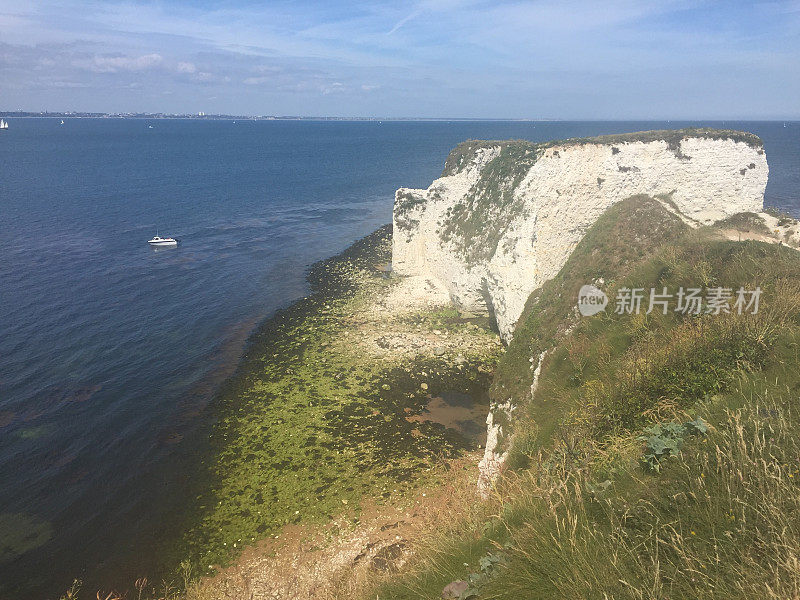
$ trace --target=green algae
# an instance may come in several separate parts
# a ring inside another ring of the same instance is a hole
[[[408,418],[422,413],[433,395],[454,391],[485,396],[500,347],[464,352],[464,360],[452,365],[446,357],[424,357],[379,361],[358,349],[352,316],[396,283],[374,267],[391,259],[391,231],[387,226],[357,243],[343,254],[312,267],[309,278],[314,294],[266,322],[256,333],[236,374],[223,386],[216,401],[217,422],[212,435],[213,453],[208,457],[183,540],[174,553],[175,560],[188,557],[201,574],[229,561],[242,546],[272,534],[288,523],[325,521],[344,511],[356,511],[362,498],[388,498],[434,478],[445,460],[475,446],[455,430],[431,421],[413,422]],[[442,310],[419,314],[415,322],[427,328],[458,328],[460,319],[455,311]],[[465,320],[460,324],[476,336],[494,336],[487,329]]]
[[[0,562],[11,560],[45,544],[52,537],[53,529],[51,524],[34,516],[20,513],[1,513],[0,518]]]
[[[35,440],[48,435],[53,431],[53,426],[46,424],[21,429],[16,432],[17,437],[24,440]]]

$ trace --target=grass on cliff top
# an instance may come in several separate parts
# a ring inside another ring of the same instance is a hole
[[[795,517],[800,506],[800,418],[795,402],[800,386],[800,254],[789,248],[757,242],[725,242],[710,229],[689,230],[653,201],[635,199],[612,207],[592,228],[557,277],[532,295],[506,354],[502,357],[491,393],[498,401],[510,398],[522,405],[516,410],[510,467],[489,504],[461,515],[423,548],[415,564],[371,589],[365,598],[434,598],[454,579],[470,582],[469,598],[791,598],[800,595],[800,524]],[[684,316],[679,314],[617,315],[613,313],[615,291],[621,287],[666,288],[723,286],[735,288],[763,289],[758,314]],[[579,286],[599,279],[611,302],[607,312],[581,319],[573,310]],[[530,399],[531,358],[548,349],[535,397]]]
[[[743,212],[727,217],[716,222],[715,226],[723,229],[728,228],[735,229],[742,233],[757,233],[765,235],[770,235],[771,231],[762,217],[756,213],[750,212]]]
[[[642,142],[666,141],[674,152],[684,138],[699,138],[717,140],[732,140],[759,149],[763,147],[763,143],[759,137],[752,133],[735,130],[708,128],[686,128],[671,130],[654,130],[580,138],[570,138],[537,143],[525,140],[468,140],[457,145],[448,155],[441,177],[457,174],[474,157],[477,150],[500,147],[502,149],[518,146],[535,146],[543,150],[549,147],[592,144],[600,144],[609,145]]]
[[[525,140],[468,140],[458,144],[447,156],[441,177],[453,175],[461,171],[464,166],[474,159],[478,150],[483,149],[499,148],[503,149],[511,147],[525,147],[536,146],[535,143]]]
[[[575,301],[581,285],[595,283],[604,290],[614,285],[629,273],[631,269],[666,243],[673,242],[688,232],[689,228],[677,217],[666,210],[654,199],[644,196],[637,196],[611,206],[587,232],[557,275],[534,292],[528,300],[517,324],[514,340],[507,350],[508,355],[498,366],[498,371],[493,383],[491,393],[493,399],[502,402],[507,398],[523,399],[528,396],[532,381],[532,369],[521,369],[520,365],[554,346],[576,320]]]
[[[539,158],[541,150],[537,145],[524,142],[509,142],[502,147],[501,153],[485,166],[478,181],[469,191],[463,201],[448,210],[447,217],[441,231],[441,238],[446,242],[451,242],[466,256],[474,261],[487,260],[493,256],[504,231],[508,226],[524,210],[524,203],[513,195],[522,180]]]
[[[617,146],[637,142],[665,141],[675,156],[682,160],[691,160],[681,149],[681,142],[687,138],[728,139],[758,148],[762,147],[761,140],[752,133],[705,128],[691,128],[676,130],[658,130],[536,143],[523,140],[491,141],[470,140],[458,145],[447,158],[442,176],[456,174],[473,159],[479,149],[500,147],[500,153],[483,168],[480,177],[461,202],[449,209],[442,224],[440,234],[443,240],[450,243],[470,263],[489,260],[496,252],[499,243],[508,227],[525,209],[525,203],[515,197],[516,189],[533,166],[548,148],[592,144],[608,145],[612,154],[618,152]]]

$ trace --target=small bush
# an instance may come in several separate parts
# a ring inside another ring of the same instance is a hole
[[[795,221],[794,217],[789,213],[785,210],[778,207],[772,206],[765,206],[763,211],[771,216],[780,220],[784,219],[788,220]]]
[[[733,228],[743,232],[754,232],[762,234],[769,234],[771,233],[763,218],[756,213],[748,212],[739,213],[718,221],[714,225],[721,228]]]
[[[672,456],[677,456],[685,440],[688,436],[704,434],[708,433],[708,426],[701,418],[681,424],[673,422],[657,424],[645,430],[645,434],[637,439],[647,442],[642,459],[642,462],[649,471],[659,472],[661,468],[660,460]]]

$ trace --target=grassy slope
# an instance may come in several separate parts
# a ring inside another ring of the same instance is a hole
[[[787,248],[755,242],[723,242],[709,230],[689,231],[654,202],[639,198],[612,207],[590,231],[558,276],[531,296],[509,349],[498,367],[492,392],[497,400],[512,397],[524,403],[517,414],[510,467],[492,502],[463,516],[421,551],[417,563],[368,593],[369,598],[436,598],[449,581],[468,578],[477,598],[796,598],[800,590],[800,526],[794,517],[799,506],[800,420],[793,402],[799,387],[797,334],[800,330],[800,254]],[[579,286],[599,278],[612,301],[619,286],[670,288],[720,285],[764,289],[759,315],[734,316],[620,315],[605,313],[588,319],[576,317],[573,308]],[[712,426],[708,434],[692,436],[682,429],[680,454],[657,461],[661,472],[654,472],[641,462],[646,445],[638,438],[655,423],[684,423],[699,417]],[[531,357],[549,349],[535,398],[530,402]]]

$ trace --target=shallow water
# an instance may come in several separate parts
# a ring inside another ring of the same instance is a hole
[[[231,371],[254,324],[307,292],[304,271],[311,262],[333,254],[390,219],[393,192],[399,186],[424,187],[439,174],[447,153],[456,143],[471,138],[523,138],[539,140],[684,126],[677,122],[548,122],[342,122],[154,121],[92,120],[14,119],[0,138],[0,537],[0,597],[55,597],[75,576],[112,585],[149,571],[148,550],[184,506],[183,491],[192,475],[192,460],[209,418],[203,410],[220,380]],[[800,215],[800,123],[706,123],[752,131],[763,137],[770,169],[767,202]],[[157,232],[182,239],[179,248],[154,251],[145,242]]]
[[[410,422],[431,422],[440,424],[459,433],[472,443],[481,445],[485,444],[487,435],[485,422],[489,406],[489,400],[488,395],[482,394],[478,396],[458,391],[448,391],[442,392],[439,396],[431,397],[424,410],[421,414],[408,417]]]

